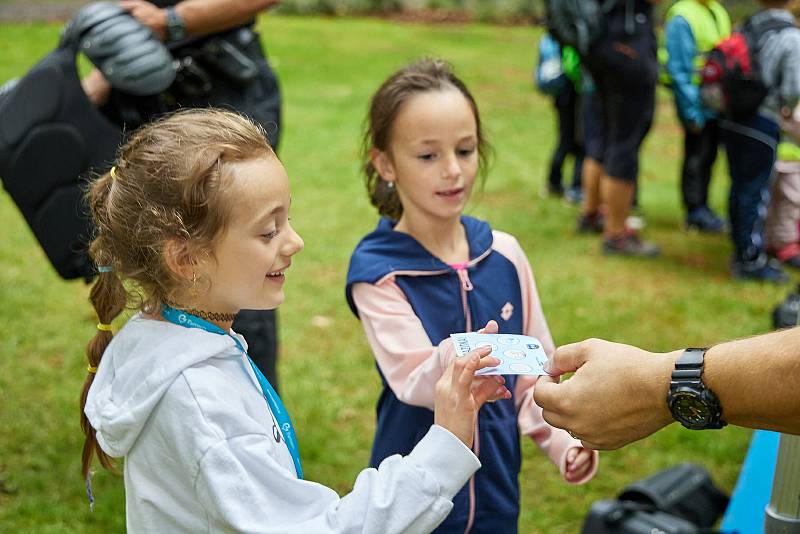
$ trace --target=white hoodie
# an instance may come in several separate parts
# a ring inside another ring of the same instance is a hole
[[[435,426],[407,457],[394,456],[386,459],[378,469],[366,469],[359,474],[352,492],[342,498],[325,486],[296,478],[294,463],[284,440],[273,437],[273,418],[250,366],[231,337],[136,316],[115,336],[106,351],[88,395],[85,412],[96,432],[100,447],[112,457],[124,457],[127,525],[129,532],[166,532],[341,533],[419,533],[432,531],[450,511],[453,497],[481,464],[461,441],[442,427]]]

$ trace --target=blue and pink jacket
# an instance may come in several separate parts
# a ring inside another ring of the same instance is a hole
[[[518,242],[511,235],[491,230],[487,223],[465,216],[461,218],[469,244],[469,262],[450,266],[432,255],[410,235],[394,230],[394,222],[382,218],[376,229],[359,243],[351,258],[345,293],[352,311],[359,317],[375,356],[383,388],[377,407],[377,425],[370,463],[373,467],[392,454],[408,454],[433,423],[434,386],[455,353],[450,343],[443,343],[452,333],[475,331],[492,319],[498,322],[500,333],[520,333],[538,338],[549,355],[555,348],[542,311],[530,265]],[[505,376],[512,398],[485,405],[479,414],[473,448],[483,466],[454,499],[454,508],[435,533],[516,533],[519,510],[520,433],[531,437],[563,474],[568,449],[581,446],[569,434],[546,423],[533,399],[533,388],[538,377]],[[572,483],[584,483],[596,473],[597,455],[589,475]]]

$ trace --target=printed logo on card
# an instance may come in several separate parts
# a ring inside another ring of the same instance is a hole
[[[513,316],[514,306],[510,302],[506,302],[501,309],[501,316],[503,320],[507,321]]]

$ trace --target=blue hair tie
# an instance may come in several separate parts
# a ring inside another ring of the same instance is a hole
[[[97,269],[98,273],[102,273],[113,272],[113,267],[104,265],[102,266],[97,266]]]

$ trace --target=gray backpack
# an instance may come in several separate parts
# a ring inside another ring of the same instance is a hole
[[[621,0],[545,0],[546,13],[548,29],[562,44],[574,47],[584,58],[589,50],[602,36],[605,30],[605,15]]]

